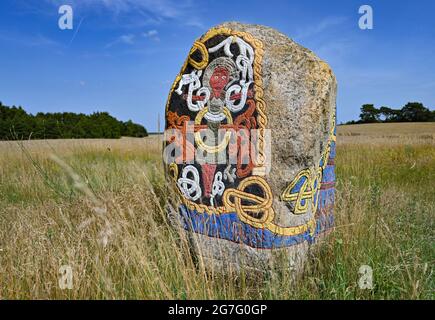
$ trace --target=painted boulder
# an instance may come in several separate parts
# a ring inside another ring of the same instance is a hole
[[[234,23],[226,23],[211,29],[194,42],[185,62],[172,85],[167,102],[164,158],[168,181],[173,185],[171,218],[186,231],[191,240],[196,253],[207,266],[238,268],[242,267],[267,270],[276,256],[286,256],[298,268],[303,262],[311,245],[333,226],[334,182],[336,80],[329,66],[309,51],[276,30],[263,26]]]

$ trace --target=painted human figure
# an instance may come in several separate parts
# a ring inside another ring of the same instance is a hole
[[[240,105],[239,110],[243,109],[242,105],[246,98],[253,98],[254,94],[252,88],[245,91],[245,99],[242,98],[243,93],[239,90],[238,92],[230,89],[233,84],[241,81],[240,76],[240,70],[232,58],[228,57],[218,57],[210,62],[205,70],[194,71],[184,80],[187,82],[181,81],[181,85],[190,83],[188,93],[183,94],[183,98],[187,100],[189,108],[193,111],[198,111],[207,108],[203,118],[206,122],[208,131],[204,140],[206,145],[213,147],[218,146],[223,138],[219,136],[219,129],[223,123],[229,124],[233,122],[232,115],[233,110],[229,110],[227,104],[234,105],[231,101]],[[201,166],[202,182],[204,188],[203,196],[213,198],[212,185],[215,178],[214,175],[217,167],[216,163],[221,163],[221,157],[225,157],[225,153],[215,152],[209,152],[205,154],[204,163],[200,163]],[[227,174],[223,176],[230,181],[235,178],[234,172],[229,163],[226,164],[229,166]],[[196,90],[197,94],[193,94],[191,87]],[[179,86],[178,94],[181,94],[181,86]],[[232,91],[232,94],[228,93],[228,90]],[[201,74],[203,79],[198,78]],[[249,88],[249,83],[245,85]],[[238,150],[233,150],[236,154]]]

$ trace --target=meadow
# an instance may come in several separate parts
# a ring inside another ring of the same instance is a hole
[[[337,176],[336,227],[324,243],[312,253],[301,276],[294,282],[290,273],[285,271],[271,275],[231,274],[224,275],[207,272],[192,259],[185,239],[168,225],[164,208],[167,197],[161,157],[161,143],[156,136],[142,139],[124,138],[117,140],[63,140],[0,142],[0,299],[435,299],[435,264],[435,123],[405,123],[338,126],[336,172]],[[373,271],[373,289],[359,289],[359,267],[369,265]],[[73,272],[73,287],[62,290],[59,286],[59,267],[69,265]]]

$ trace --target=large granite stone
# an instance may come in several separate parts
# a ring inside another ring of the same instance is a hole
[[[230,22],[211,29],[195,42],[170,91],[166,108],[167,145],[165,155],[168,181],[176,191],[169,196],[175,209],[170,211],[171,218],[189,235],[196,253],[205,266],[237,269],[241,267],[268,270],[275,262],[274,256],[289,257],[295,267],[300,270],[310,246],[333,225],[334,183],[336,80],[329,66],[310,51],[302,47],[280,32],[268,27]],[[254,146],[251,154],[245,145]]]

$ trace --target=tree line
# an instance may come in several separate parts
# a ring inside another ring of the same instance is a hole
[[[29,114],[21,107],[14,106],[10,107],[3,105],[0,101],[0,140],[42,139],[96,138],[119,138],[123,136],[130,137],[145,137],[148,135],[147,131],[142,125],[134,123],[131,120],[124,122],[118,120],[106,112],[95,112],[89,115],[81,113],[79,114],[69,112],[57,113],[44,113],[40,112],[35,115]]]
[[[366,104],[362,105],[361,109],[360,118],[357,122],[353,120],[346,123],[348,124],[365,123],[388,122],[431,122],[435,121],[435,110],[433,111],[425,107],[422,103],[416,102],[409,102],[400,109],[394,109],[384,106],[377,108],[372,104]]]

